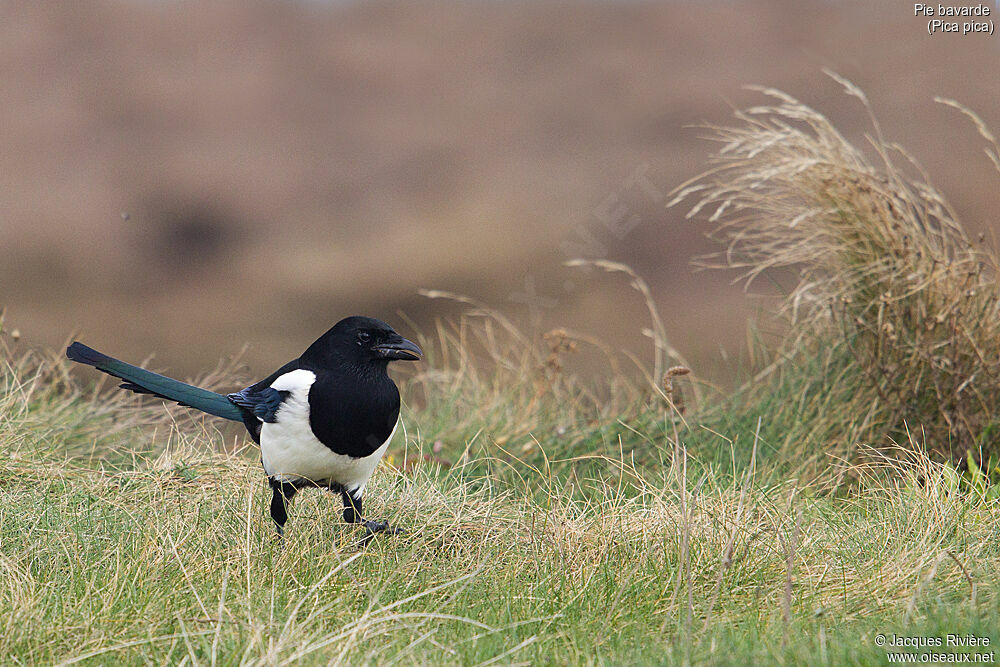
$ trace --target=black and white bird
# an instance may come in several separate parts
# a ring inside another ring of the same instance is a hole
[[[386,371],[390,360],[418,360],[423,353],[417,345],[399,335],[387,323],[368,317],[353,316],[343,319],[313,343],[300,357],[286,364],[265,379],[227,396],[180,382],[112,358],[75,341],[66,350],[67,357],[123,380],[121,388],[166,399],[219,417],[244,423],[254,441],[260,445],[262,464],[273,492],[270,511],[279,535],[283,534],[288,504],[301,487],[321,487],[342,494],[345,522],[362,524],[372,534],[385,531],[396,532],[387,522],[364,519],[362,499],[367,483],[386,450],[398,424],[400,401],[399,390]]]

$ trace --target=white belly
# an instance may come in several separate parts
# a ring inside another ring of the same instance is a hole
[[[312,372],[300,369],[280,376],[271,385],[274,389],[291,392],[276,413],[276,423],[263,423],[260,438],[262,461],[266,474],[284,482],[335,482],[352,492],[362,492],[391,440],[398,422],[387,440],[369,456],[357,458],[335,453],[316,438],[310,427],[308,394],[315,377]]]

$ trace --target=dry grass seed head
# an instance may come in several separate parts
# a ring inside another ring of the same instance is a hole
[[[792,365],[808,354],[842,354],[842,362],[862,371],[858,388],[838,410],[868,416],[854,437],[869,443],[902,430],[903,423],[922,424],[936,457],[961,460],[1000,416],[1000,286],[995,252],[972,243],[948,203],[919,169],[913,177],[892,158],[902,153],[906,167],[916,164],[907,154],[883,139],[876,122],[871,146],[880,162],[874,165],[821,114],[778,90],[760,89],[777,102],[738,112],[736,126],[710,128],[722,146],[713,157],[714,169],[680,188],[674,202],[694,198],[689,216],[712,210],[707,219],[717,224],[714,234],[726,247],[710,265],[741,269],[748,283],[774,269],[794,271],[798,282],[785,299],[784,309],[791,325],[783,353]],[[995,153],[995,140],[978,117],[970,116]],[[853,85],[835,76],[849,94],[868,104],[864,94]],[[1000,442],[983,442],[987,455],[1000,456]]]

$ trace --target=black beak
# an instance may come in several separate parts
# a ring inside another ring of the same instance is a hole
[[[388,341],[377,345],[373,347],[373,351],[381,358],[389,360],[419,360],[422,355],[421,349],[414,343],[400,336],[397,340]]]

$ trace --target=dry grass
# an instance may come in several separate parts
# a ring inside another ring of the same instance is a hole
[[[675,201],[696,200],[688,216],[706,214],[726,248],[720,265],[742,270],[748,282],[771,270],[792,270],[798,282],[784,300],[791,327],[777,365],[801,365],[804,355],[819,355],[830,378],[851,368],[861,373],[832,409],[855,417],[839,420],[838,441],[877,443],[887,435],[901,436],[907,426],[923,429],[927,443],[937,457],[961,461],[971,449],[977,458],[1000,457],[995,427],[1000,410],[1000,293],[997,255],[990,248],[969,238],[951,207],[902,148],[886,140],[872,115],[873,134],[869,142],[877,162],[849,143],[823,115],[778,90],[760,89],[775,102],[736,113],[737,126],[710,128],[722,146],[714,156],[714,168],[677,191]],[[996,141],[976,114],[961,107],[988,143],[987,154],[998,169]],[[852,83],[834,77],[868,109],[868,100]]]
[[[96,376],[96,382],[83,385],[72,376],[62,348],[55,350],[34,349],[8,335],[4,327],[4,316],[0,310],[0,413],[5,423],[4,455],[16,457],[22,448],[36,455],[39,450],[49,450],[56,461],[68,457],[106,459],[114,454],[128,458],[137,453],[149,453],[161,449],[172,431],[178,428],[195,431],[210,439],[218,433],[215,422],[194,411],[161,401],[149,401],[129,392],[111,390],[115,381],[103,375]],[[243,378],[238,356],[221,362],[213,370],[188,381],[210,389],[243,386]]]
[[[401,376],[400,388],[410,408],[418,414],[416,439],[438,442],[436,453],[460,461],[472,456],[494,456],[498,451],[515,457],[540,452],[541,443],[552,444],[561,454],[572,455],[595,452],[587,442],[604,426],[615,423],[622,415],[639,413],[654,405],[662,412],[657,396],[663,392],[655,386],[649,371],[630,373],[621,367],[634,361],[637,368],[646,368],[640,360],[627,358],[592,336],[558,327],[536,338],[524,333],[500,312],[468,297],[447,292],[426,290],[424,296],[458,301],[470,307],[458,320],[438,322],[433,332],[416,336],[427,355],[426,362],[411,375]],[[566,368],[578,354],[598,354],[610,371],[598,380],[586,380]],[[665,339],[649,330],[653,341],[654,367],[660,368],[670,357],[660,341]],[[653,310],[654,327],[661,327]],[[603,443],[596,448],[603,453]]]
[[[627,265],[605,260],[574,260],[564,263],[572,267],[591,266],[628,277],[628,286],[637,292],[648,309],[650,324],[640,330],[651,342],[651,354],[644,360],[627,351],[617,350],[592,335],[557,327],[537,338],[523,332],[501,312],[467,296],[436,290],[421,290],[426,298],[451,300],[469,307],[457,320],[437,323],[433,333],[417,336],[422,348],[428,353],[427,362],[415,374],[402,377],[402,393],[420,415],[423,427],[431,426],[430,435],[445,442],[489,440],[482,452],[491,454],[494,446],[515,442],[523,453],[538,449],[538,441],[555,437],[560,452],[575,455],[596,452],[579,448],[596,430],[636,415],[680,414],[701,400],[702,388],[681,353],[668,342],[667,331],[647,283]],[[602,377],[585,380],[568,368],[574,355],[595,353],[608,369]],[[597,453],[607,450],[603,443]]]

